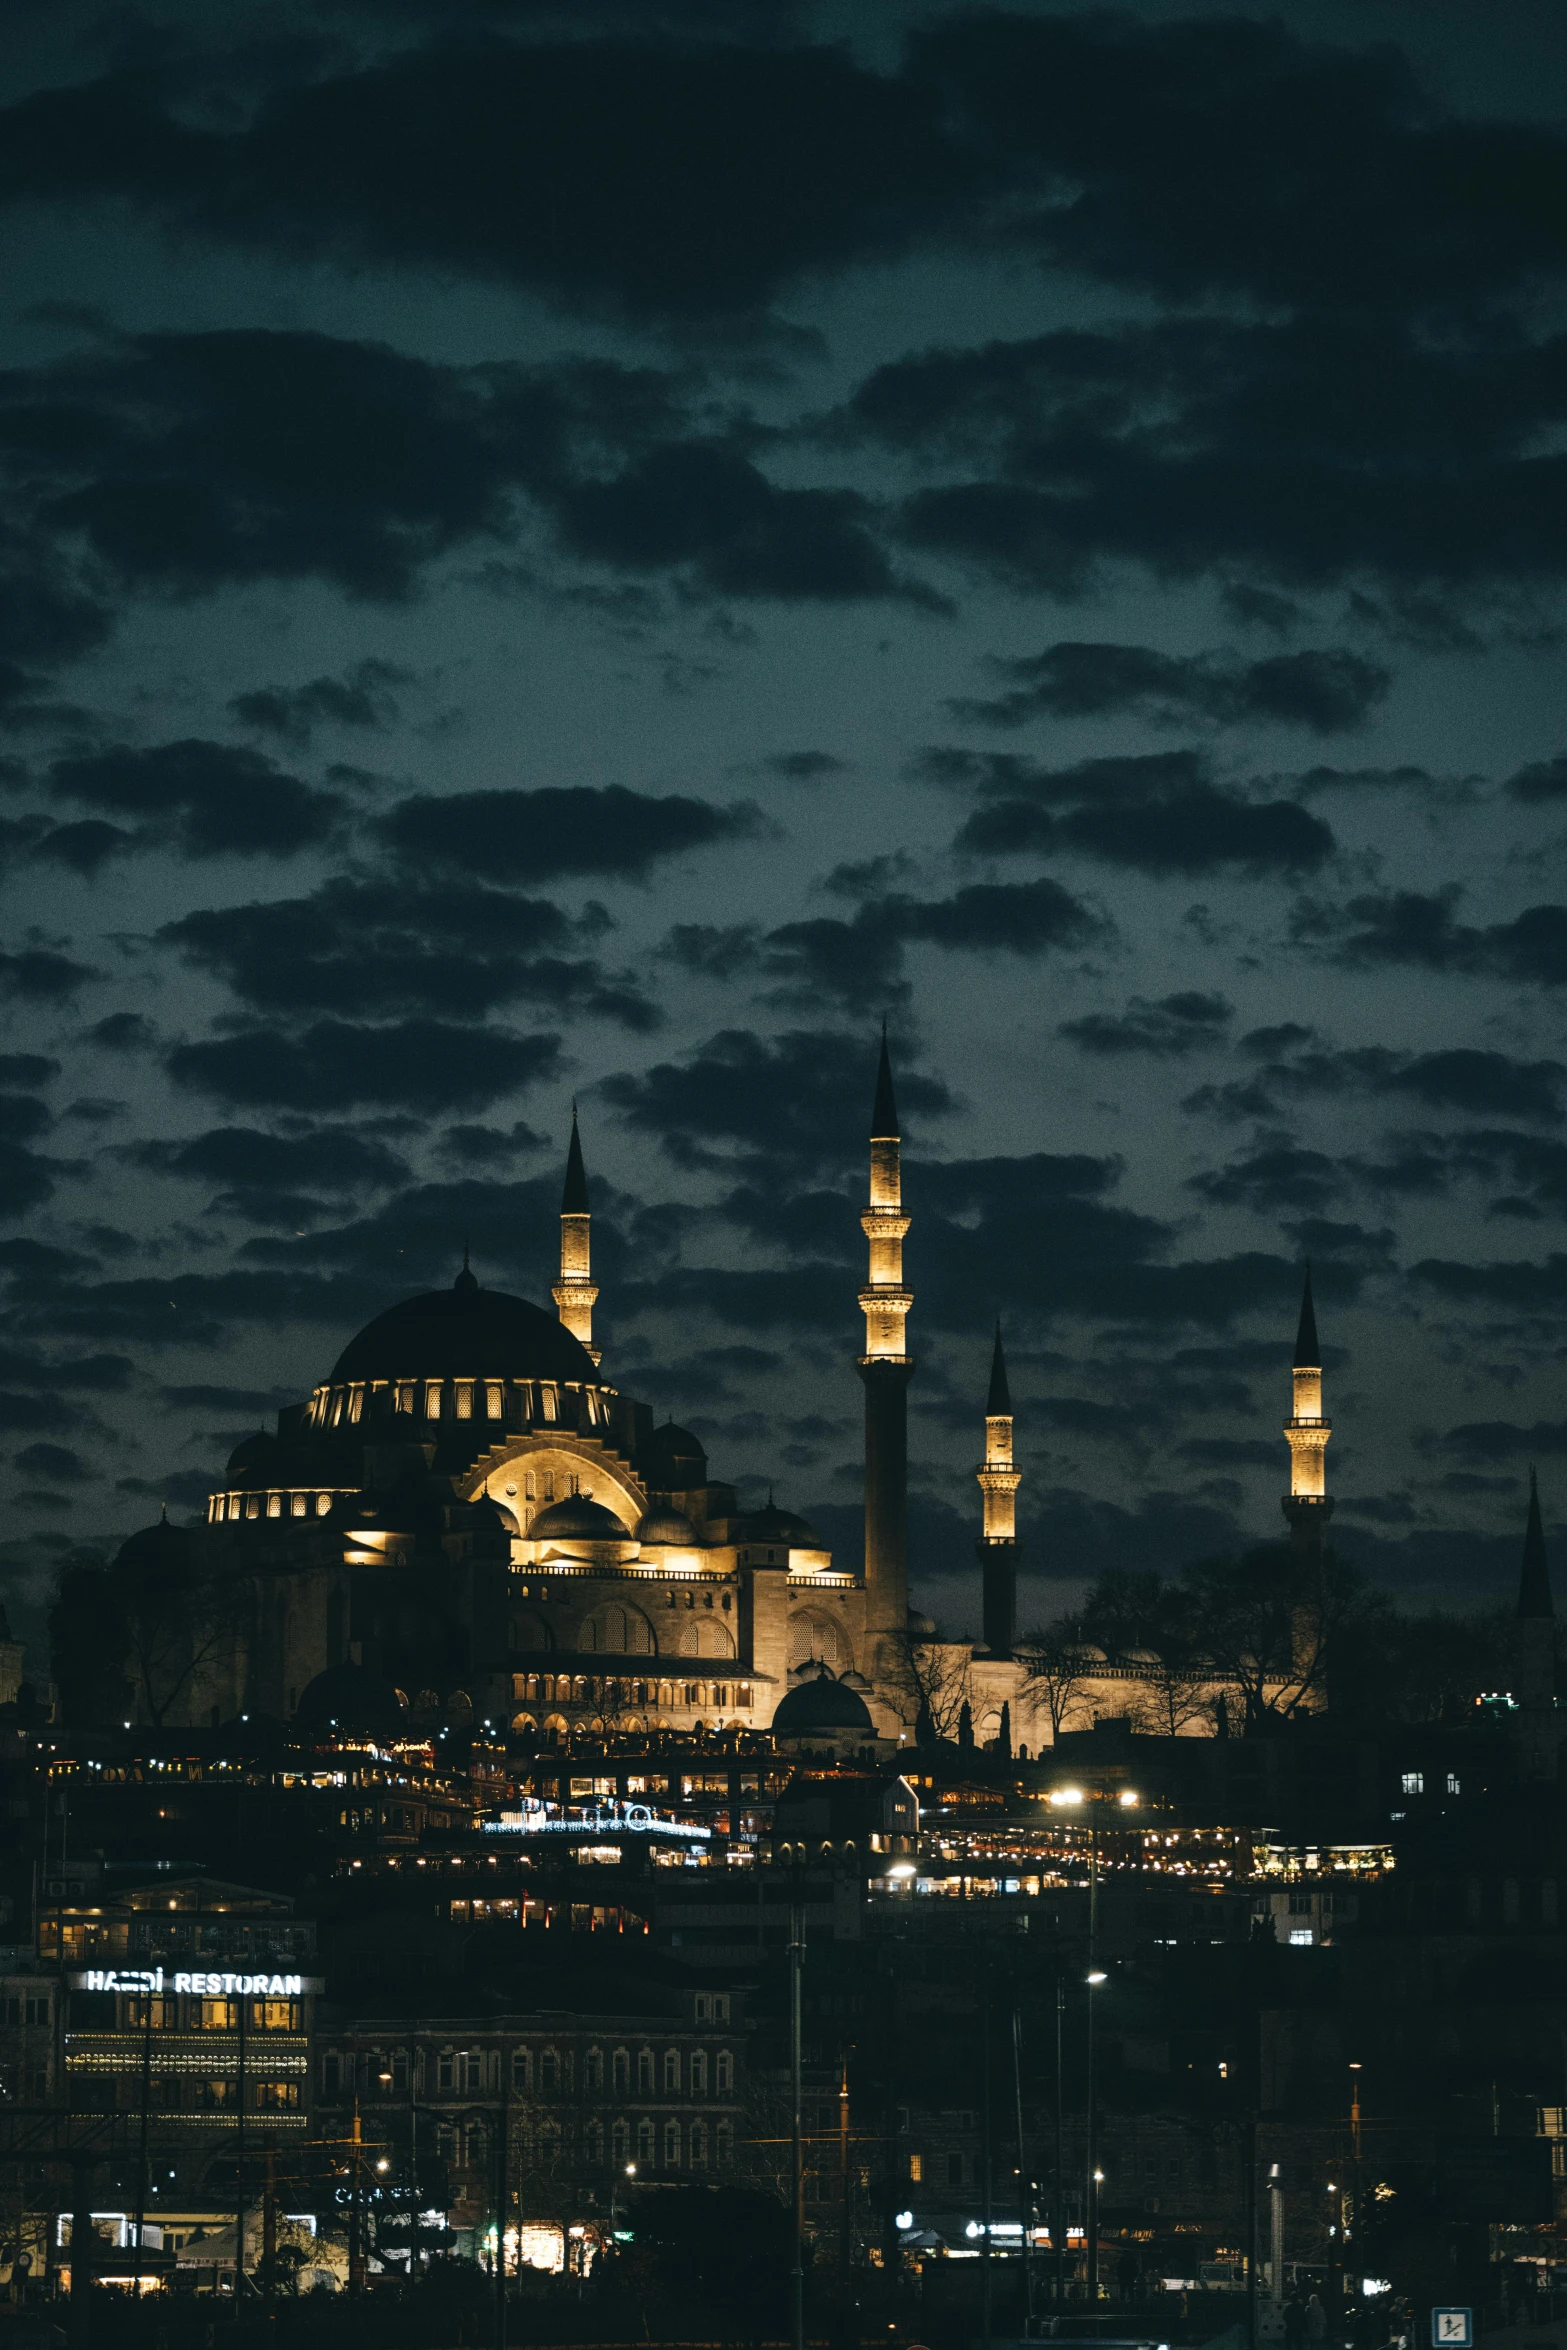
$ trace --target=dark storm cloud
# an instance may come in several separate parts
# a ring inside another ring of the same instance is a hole
[[[762,828],[758,811],[743,802],[724,806],[683,795],[654,796],[615,785],[551,787],[414,796],[400,801],[381,822],[378,832],[392,852],[418,870],[469,874],[479,869],[499,878],[544,880],[569,875],[644,876],[657,861],[726,841],[752,837]]]
[[[284,1329],[296,1324],[337,1334],[361,1326],[404,1281],[403,1267],[389,1261],[379,1269],[379,1280],[334,1276],[317,1268],[296,1275],[274,1266],[263,1271],[232,1269],[211,1275],[192,1273],[105,1280],[36,1277],[12,1300],[11,1319],[18,1328],[119,1342],[139,1347],[220,1347],[253,1328]]]
[[[122,1155],[133,1162],[159,1172],[236,1189],[280,1190],[301,1185],[336,1193],[388,1187],[407,1180],[407,1163],[384,1143],[351,1127],[322,1125],[305,1134],[281,1135],[247,1127],[220,1127],[180,1142],[148,1141],[129,1146]]]
[[[197,119],[143,69],[34,95],[4,117],[4,193],[23,200],[121,197],[186,231],[290,254],[403,264],[524,284],[563,299],[669,314],[731,312],[766,302],[802,272],[840,267],[976,224],[976,207],[1009,197],[1008,241],[1059,265],[1182,299],[1219,288],[1285,304],[1418,303],[1499,291],[1561,256],[1566,169],[1560,136],[1536,125],[1446,122],[1422,100],[1396,50],[1336,51],[1242,19],[1150,24],[1119,16],[1033,17],[996,12],[951,16],[920,27],[900,64],[877,74],[854,63],[844,47],[602,36],[528,41],[486,36],[413,47]],[[253,83],[254,57],[235,65],[235,99]]]
[[[954,844],[961,854],[1074,854],[1152,874],[1191,876],[1234,868],[1250,874],[1311,871],[1323,865],[1336,846],[1330,828],[1291,799],[1259,803],[1211,782],[1205,760],[1195,751],[1106,757],[1052,770],[1033,761],[939,748],[922,754],[916,771],[951,785],[967,782],[987,800],[959,829]]]
[[[1494,1050],[1460,1047],[1417,1055],[1382,1045],[1338,1049],[1318,1042],[1308,1030],[1295,1028],[1243,1037],[1238,1049],[1260,1062],[1247,1080],[1206,1086],[1186,1098],[1182,1106],[1189,1111],[1233,1118],[1275,1116],[1286,1101],[1407,1095],[1428,1105],[1480,1117],[1510,1117],[1552,1125],[1563,1117],[1567,1066],[1554,1060],[1524,1061]],[[1257,1048],[1260,1037],[1303,1048],[1286,1057],[1264,1058]]]
[[[739,1028],[711,1036],[687,1061],[658,1063],[644,1073],[611,1076],[596,1089],[634,1130],[654,1136],[680,1165],[728,1169],[753,1155],[762,1169],[774,1153],[778,1170],[846,1166],[863,1157],[874,1086],[876,1050],[873,1038],[825,1030],[788,1032],[772,1038]],[[951,1112],[953,1098],[940,1080],[900,1066],[897,1079],[900,1113],[917,1127]],[[788,1103],[787,1124],[780,1129],[779,1103]]]
[[[756,925],[677,925],[664,942],[663,956],[696,975],[722,981],[752,973],[770,983],[771,999],[783,1004],[835,1003],[852,1010],[871,1000],[900,1001],[910,993],[905,974],[906,949],[923,943],[956,952],[1007,953],[1029,958],[1082,947],[1110,934],[1107,921],[1047,876],[1025,884],[971,884],[945,899],[921,900],[891,889],[862,903],[851,917],[811,916],[764,932]]]
[[[1476,1264],[1426,1257],[1410,1266],[1410,1278],[1430,1288],[1450,1302],[1513,1309],[1523,1320],[1540,1319],[1557,1326],[1567,1299],[1567,1255],[1556,1252],[1537,1264],[1526,1260],[1498,1260]]]
[[[62,1064],[51,1057],[30,1053],[0,1053],[0,1088],[25,1090],[40,1087],[61,1074]]]
[[[399,713],[389,688],[410,682],[410,671],[372,657],[357,664],[342,677],[320,676],[296,687],[260,688],[232,697],[227,706],[235,718],[255,731],[270,734],[299,747],[308,744],[317,726],[324,723],[356,729],[384,729]]]
[[[60,1482],[81,1480],[87,1467],[79,1454],[67,1447],[41,1441],[26,1447],[14,1456],[13,1467],[25,1474],[52,1479]]]
[[[397,1023],[370,1025],[334,1019],[321,1019],[289,1037],[272,1028],[253,1028],[214,1040],[173,1046],[164,1062],[176,1085],[240,1107],[273,1108],[328,1114],[359,1104],[387,1105],[423,1113],[479,1108],[554,1075],[559,1056],[558,1037],[413,1018]]]
[[[1433,893],[1397,891],[1354,898],[1343,910],[1303,907],[1297,922],[1297,933],[1304,941],[1332,941],[1341,959],[1355,965],[1410,965],[1436,971],[1483,974],[1531,985],[1553,987],[1567,982],[1567,906],[1551,903],[1530,906],[1509,921],[1477,927],[1460,923],[1454,918],[1463,890],[1455,883]]]
[[[49,948],[27,947],[14,951],[0,950],[0,996],[33,1003],[61,1004],[75,995],[85,983],[99,975],[93,969]]]
[[[846,762],[822,750],[811,749],[771,754],[761,761],[763,767],[789,781],[804,782],[818,782],[847,771]]]
[[[1529,764],[1518,770],[1507,780],[1504,788],[1511,797],[1524,803],[1549,803],[1567,799],[1567,754],[1559,754],[1548,760]]]
[[[118,1054],[129,1054],[152,1049],[156,1041],[156,1032],[151,1022],[144,1014],[126,1011],[108,1015],[84,1031],[83,1041],[100,1049]]]
[[[192,738],[142,750],[119,745],[103,751],[54,760],[47,773],[51,796],[144,821],[141,832],[118,845],[173,848],[176,854],[195,859],[234,854],[286,856],[327,841],[341,825],[344,801],[278,769],[271,759],[252,749]]]
[[[997,699],[956,701],[949,704],[955,715],[1011,728],[1041,715],[1070,717],[1137,713],[1170,723],[1199,718],[1222,726],[1261,721],[1305,726],[1322,735],[1360,726],[1391,685],[1389,671],[1347,650],[1308,650],[1247,663],[1228,651],[1180,657],[1133,645],[1064,640],[1031,657],[992,661],[991,666],[1011,687]]]
[[[223,979],[242,1001],[261,1010],[304,1016],[320,1011],[378,1018],[400,1015],[481,1015],[523,999],[563,1011],[574,1007],[640,1030],[656,1024],[656,1009],[630,978],[608,974],[597,960],[569,952],[601,934],[603,919],[595,912],[575,922],[548,900],[526,898],[471,882],[357,881],[339,877],[301,899],[266,901],[188,914],[159,932],[160,940],[195,965]]]
[[[1233,1018],[1233,1008],[1221,994],[1199,991],[1178,991],[1156,1001],[1133,996],[1121,1015],[1093,1014],[1059,1025],[1057,1033],[1077,1045],[1080,1050],[1100,1058],[1142,1053],[1158,1057],[1179,1057],[1223,1042],[1223,1032]]]
[[[392,262],[527,285],[568,302],[674,315],[742,311],[766,301],[799,271],[897,251],[947,218],[955,200],[989,175],[979,155],[942,132],[937,89],[857,68],[844,49],[720,46],[590,37],[565,44],[453,39],[273,95],[240,127],[201,130],[162,104],[142,75],[40,94],[1,118],[7,163],[0,186],[11,197],[126,196],[173,224],[214,238],[350,263]]]
[[[1443,1458],[1455,1456],[1464,1460],[1496,1462],[1567,1454],[1567,1423],[1538,1422],[1529,1427],[1500,1421],[1464,1423],[1430,1438],[1422,1448]]]
[[[1345,1186],[1345,1175],[1339,1164],[1326,1154],[1300,1146],[1284,1136],[1259,1137],[1251,1149],[1221,1169],[1203,1171],[1188,1179],[1189,1187],[1213,1204],[1246,1208],[1266,1215],[1281,1208],[1312,1209],[1328,1206]]]
[[[1411,634],[1433,604],[1453,628],[1452,595],[1500,582],[1547,583],[1562,578],[1567,479],[1560,461],[1538,452],[1567,405],[1567,340],[1531,342],[1508,326],[1480,318],[1464,333],[1437,340],[1392,316],[1339,310],[1270,323],[1184,317],[1100,331],[1068,330],[1023,342],[927,352],[873,371],[837,420],[836,435],[892,450],[939,479],[910,490],[898,526],[910,546],[970,563],[1034,592],[1079,596],[1105,562],[1135,561],[1165,580],[1208,573],[1318,587],[1377,576],[1387,582],[1388,624]]]

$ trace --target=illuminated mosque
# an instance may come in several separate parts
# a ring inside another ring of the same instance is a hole
[[[120,1558],[154,1561],[160,1545],[198,1596],[169,1692],[151,1689],[144,1660],[137,1711],[170,1724],[319,1712],[356,1680],[392,1689],[411,1722],[469,1718],[526,1733],[750,1728],[899,1743],[930,1733],[930,1688],[962,1686],[976,1743],[994,1740],[1006,1705],[1012,1741],[1036,1753],[1053,1729],[1016,1654],[1017,1554],[1013,1415],[999,1330],[985,1405],[978,1558],[983,1641],[946,1642],[909,1606],[907,1582],[907,1389],[915,1364],[908,1350],[900,1125],[884,1038],[870,1123],[864,1351],[857,1358],[865,1409],[864,1560],[840,1563],[804,1518],[776,1505],[742,1510],[735,1486],[713,1479],[701,1441],[609,1382],[595,1340],[589,1189],[575,1112],[565,1173],[554,1311],[483,1286],[466,1261],[451,1287],[397,1302],[353,1338],[314,1393],[237,1448],[200,1524],[133,1535]],[[1308,1280],[1295,1356],[1289,1515],[1293,1540],[1320,1548],[1327,1515],[1320,1357]],[[1135,1714],[1148,1659],[1086,1654],[1079,1718]]]

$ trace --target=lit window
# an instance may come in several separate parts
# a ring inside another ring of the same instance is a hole
[[[1401,1790],[1406,1795],[1419,1795],[1424,1793],[1424,1776],[1421,1771],[1404,1771],[1401,1778]]]
[[[276,1518],[282,1515],[282,1498],[280,1494],[272,1493],[267,1496],[267,1518]]]
[[[291,1515],[301,1518],[307,1514],[308,1502],[308,1496],[302,1493],[296,1493],[291,1498]]]
[[[485,1391],[486,1403],[486,1416],[492,1420],[500,1420],[503,1415],[503,1390],[499,1384],[488,1384]]]
[[[1311,1946],[1314,1942],[1314,1934],[1312,1928],[1292,1928],[1289,1932],[1288,1940],[1291,1946]]]
[[[1461,1791],[1461,1782],[1458,1775],[1450,1771],[1447,1775],[1446,1782],[1446,1792],[1452,1795],[1458,1795]]]
[[[256,2083],[256,2104],[259,2109],[283,2109],[297,2107],[300,2101],[298,2080],[262,2080]]]
[[[467,1420],[473,1416],[473,1387],[471,1382],[459,1382],[456,1386],[456,1415],[459,1420]]]
[[[244,1511],[247,1519],[254,1519],[258,1517],[260,1510],[260,1501],[258,1496],[252,1494],[245,1497]]]
[[[441,1383],[432,1381],[427,1384],[426,1395],[426,1416],[433,1420],[441,1417]]]
[[[332,1505],[332,1496],[328,1493],[318,1493],[315,1498],[316,1515],[323,1516],[329,1513]]]

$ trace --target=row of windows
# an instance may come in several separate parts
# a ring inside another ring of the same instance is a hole
[[[714,2053],[710,2069],[708,2050],[667,2047],[660,2058],[652,2048],[613,2050],[609,2062],[609,2083],[616,2094],[630,2093],[634,2069],[637,2090],[652,2094],[661,2082],[664,2093],[706,2095],[710,2085],[720,2096],[733,2092],[734,2054],[725,2048]],[[451,2094],[498,2095],[502,2084],[502,2053],[497,2050],[445,2050],[435,2056],[436,2089]],[[516,2049],[510,2053],[509,2082],[513,2092],[550,2096],[570,2087],[573,2069],[571,2051]],[[371,2087],[394,2097],[409,2094],[412,2084],[410,2050],[399,2047],[387,2057],[371,2059]],[[331,2052],[322,2058],[322,2092],[328,2098],[336,2098],[352,2083],[353,2059]],[[605,2051],[592,2047],[583,2054],[583,2087],[591,2093],[605,2087]],[[721,1996],[727,2016],[727,1996]]]
[[[240,2104],[240,2085],[236,2075],[196,2076],[153,2072],[146,2080],[146,2102],[150,2111],[238,2112]],[[144,2079],[139,2068],[119,2075],[72,2073],[70,2102],[77,2111],[140,2110],[143,2101]],[[298,2078],[246,2080],[245,2110],[268,2112],[294,2111],[302,2105],[303,2085]]]
[[[324,1516],[330,1512],[335,1495],[326,1491],[288,1493],[273,1491],[265,1494],[232,1492],[215,1494],[208,1498],[208,1523],[260,1518],[279,1519],[286,1515],[302,1519],[310,1515]]]
[[[685,2124],[673,2119],[660,2124],[646,2116],[633,2124],[626,2118],[616,2118],[608,2128],[596,2118],[585,2125],[582,2140],[583,2160],[592,2167],[609,2163],[622,2171],[633,2159],[643,2171],[720,2168],[732,2166],[734,2151],[733,2124],[721,2119],[712,2128],[702,2119]],[[436,2133],[437,2154],[443,2159],[484,2175],[489,2171],[492,2138],[490,2124],[476,2119],[466,2124],[440,2123]],[[540,2165],[549,2169],[560,2162],[566,2142],[561,2131],[546,2126],[536,2136],[533,2150]]]
[[[212,1999],[165,1995],[151,1998],[133,1997],[123,1998],[122,2017],[124,2028],[139,2030],[195,2030],[236,2033],[242,2028],[247,2032],[297,2032],[300,2028],[300,2007],[297,2001],[265,1999],[250,2000]]]
[[[704,1699],[703,1691],[709,1684],[632,1679],[578,1674],[518,1673],[513,1675],[513,1702],[597,1704],[644,1704],[668,1706],[708,1702],[727,1707],[730,1694],[728,1684],[713,1685],[711,1697]],[[753,1698],[750,1684],[740,1684],[734,1693],[737,1704],[749,1707]],[[514,1645],[529,1645],[514,1638]]]
[[[5,1996],[0,2013],[0,2019],[6,2027],[34,2026],[47,2025],[50,2020],[50,2003],[48,1995],[26,1995]]]
[[[508,1384],[523,1400],[523,1417],[534,1417],[528,1408],[533,1382],[431,1379],[371,1383],[371,1411],[376,1409],[375,1399],[390,1394],[395,1412],[436,1421],[449,1416],[461,1421],[477,1418],[498,1422],[504,1420]],[[359,1423],[364,1416],[367,1390],[363,1382],[317,1391],[311,1402],[311,1422],[317,1427]],[[547,1423],[561,1418],[561,1390],[556,1382],[538,1382],[540,1411],[537,1416]],[[584,1415],[590,1424],[609,1420],[609,1403],[595,1388],[581,1390]]]

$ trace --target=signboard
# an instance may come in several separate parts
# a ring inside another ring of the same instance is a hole
[[[633,1834],[668,1840],[709,1841],[713,1832],[707,1827],[659,1817],[647,1805],[634,1803],[604,1805],[559,1816],[535,1801],[514,1812],[505,1812],[483,1822],[484,1833],[514,1835],[558,1834],[591,1836]]]
[[[1431,2313],[1431,2340],[1434,2350],[1472,2350],[1474,2338],[1472,2309],[1465,2307],[1433,2307]]]
[[[71,1989],[158,1997],[167,1993],[216,1998],[250,1996],[283,1999],[323,1991],[325,1979],[296,1973],[251,1973],[169,1970],[160,1965],[144,1969],[126,1968],[88,1969],[67,1976]]]
[[[1542,2138],[1494,2136],[1446,2140],[1438,2145],[1437,2170],[1439,2210],[1443,2219],[1463,2222],[1523,2225],[1547,2223],[1555,2216],[1550,2141]]]

